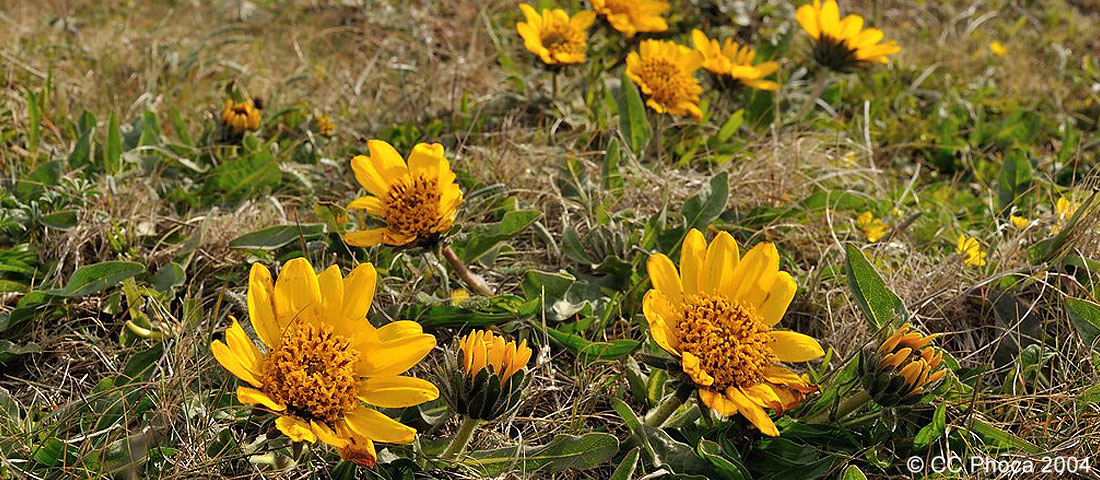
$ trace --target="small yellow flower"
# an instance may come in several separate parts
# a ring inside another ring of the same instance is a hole
[[[366,318],[376,287],[376,271],[370,263],[360,265],[344,278],[335,264],[318,276],[308,261],[299,257],[286,263],[275,282],[267,268],[256,262],[251,269],[247,299],[250,323],[267,351],[262,353],[234,318],[224,340],[211,342],[212,354],[221,365],[249,385],[236,388],[239,401],[260,406],[279,415],[274,425],[293,441],[323,442],[337,448],[343,458],[372,467],[376,458],[374,442],[407,444],[413,441],[417,431],[362,403],[381,408],[405,408],[438,398],[439,390],[428,381],[401,375],[423,359],[437,344],[434,336],[423,333],[418,322],[395,321],[376,329]]]
[[[956,253],[962,256],[965,265],[981,267],[986,265],[986,259],[987,253],[982,247],[981,243],[974,237],[968,237],[964,234],[960,234],[957,239],[957,244]]]
[[[1001,42],[997,41],[992,41],[989,45],[989,49],[992,54],[996,56],[1002,57],[1008,54],[1008,50]]]
[[[544,10],[540,13],[528,4],[521,4],[520,8],[527,21],[516,24],[517,31],[524,40],[526,48],[540,57],[548,65],[583,63],[586,59],[587,31],[596,18],[595,12],[584,10],[571,17],[562,9]]]
[[[644,296],[643,309],[653,340],[663,349],[679,359],[683,371],[697,386],[701,400],[710,409],[723,416],[741,414],[767,435],[777,436],[779,432],[764,408],[780,411],[794,406],[802,395],[817,389],[779,362],[805,362],[824,356],[823,347],[812,337],[791,331],[775,329],[795,295],[796,284],[791,274],[779,270],[779,253],[772,243],[760,243],[739,259],[737,243],[728,233],[722,232],[708,245],[701,232],[693,228],[686,237],[681,251],[679,268],[664,254],[649,257],[647,269],[653,288]]]
[[[656,112],[679,116],[690,115],[697,120],[701,119],[702,112],[699,106],[699,98],[702,92],[702,88],[694,74],[703,65],[703,58],[700,53],[687,47],[667,41],[645,40],[641,44],[638,52],[630,52],[627,58],[627,76],[648,96],[647,105]]]
[[[664,1],[652,0],[592,0],[593,7],[597,13],[604,15],[611,26],[629,38],[633,37],[637,33],[653,33],[667,31],[669,27],[662,15],[670,9],[670,4]]]
[[[751,88],[774,91],[780,87],[778,83],[763,79],[776,71],[779,66],[777,62],[771,61],[754,66],[755,51],[749,47],[737,44],[733,39],[727,38],[721,47],[717,40],[708,39],[702,31],[697,29],[692,31],[692,38],[695,48],[704,58],[703,68],[719,75],[728,76]]]
[[[252,100],[247,100],[240,102],[236,102],[226,99],[221,117],[223,124],[232,129],[234,133],[238,134],[248,131],[253,131],[258,129],[260,124],[260,112],[253,104]]]
[[[1010,215],[1010,221],[1013,226],[1017,229],[1022,230],[1026,229],[1030,224],[1030,220],[1026,217],[1014,215]]]
[[[327,137],[331,137],[335,132],[335,125],[332,119],[327,115],[321,115],[316,117],[314,123],[318,133]]]
[[[814,0],[812,4],[803,5],[796,10],[796,17],[801,26],[814,41],[813,56],[818,63],[827,68],[840,72],[849,72],[859,66],[869,63],[888,63],[887,56],[901,52],[901,47],[894,41],[880,43],[884,37],[883,31],[875,28],[864,29],[864,20],[860,15],[850,14],[841,21],[836,0]]]
[[[451,294],[450,298],[453,305],[458,306],[471,298],[469,292],[463,289],[455,289]]]
[[[889,227],[880,219],[875,219],[871,211],[866,211],[859,215],[856,220],[857,227],[860,229],[866,239],[872,243],[876,242],[884,237]]]
[[[1056,202],[1055,207],[1055,223],[1051,228],[1052,233],[1057,234],[1068,222],[1074,216],[1082,203],[1073,201],[1062,195]]]
[[[922,394],[946,376],[947,370],[942,363],[943,354],[932,345],[936,335],[923,335],[919,332],[910,330],[910,326],[907,322],[898,329],[874,351],[866,351],[861,354],[860,366],[862,383],[878,404],[889,407],[915,403]]]
[[[367,144],[371,156],[358,155],[350,161],[357,180],[369,194],[348,204],[348,210],[361,210],[382,220],[384,227],[347,233],[343,238],[347,243],[356,246],[367,247],[383,244],[399,246],[417,242],[434,242],[452,227],[463,196],[441,144],[419,144],[414,147],[406,162],[391,145],[384,141],[372,140]]]

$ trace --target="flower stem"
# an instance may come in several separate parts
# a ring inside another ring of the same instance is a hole
[[[837,407],[836,411],[831,413],[829,409],[825,409],[806,419],[805,422],[812,424],[820,424],[830,419],[840,420],[867,404],[871,400],[870,396],[865,390],[861,389],[846,399]]]
[[[667,420],[690,396],[695,389],[694,385],[685,382],[680,384],[675,393],[662,401],[647,417],[644,421],[647,426],[659,427],[663,425]]]
[[[495,295],[491,287],[479,276],[470,271],[459,258],[450,245],[442,247],[441,254],[446,259],[448,264],[454,271],[467,285],[477,293],[483,296],[491,297]]]
[[[806,117],[821,96],[824,90],[829,72],[826,70],[821,70],[818,75],[813,89],[803,105],[796,118],[800,122]]]
[[[441,455],[442,459],[449,459],[457,456],[464,452],[469,443],[476,428],[480,424],[480,420],[474,419],[467,416],[463,418],[463,421],[458,431]]]

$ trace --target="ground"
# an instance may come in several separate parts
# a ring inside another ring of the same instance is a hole
[[[1098,458],[1100,304],[1100,201],[1096,201],[1100,18],[1087,1],[926,2],[915,0],[841,3],[904,47],[886,63],[862,66],[852,73],[828,73],[813,63],[808,39],[788,2],[672,0],[666,33],[626,39],[600,19],[591,30],[587,64],[547,69],[517,35],[517,1],[0,1],[0,185],[0,478],[154,477],[419,478],[651,478],[835,478],[852,465],[870,478],[910,478],[906,458],[955,454],[1003,459]],[[233,393],[239,383],[210,353],[234,319],[248,319],[249,268],[256,261],[273,270],[302,255],[318,268],[375,264],[380,279],[369,317],[375,326],[411,318],[437,337],[438,347],[412,373],[430,379],[458,336],[486,327],[533,346],[527,389],[517,409],[480,427],[457,465],[435,460],[460,423],[441,401],[386,412],[420,431],[413,446],[382,445],[374,470],[341,461],[334,448],[292,444],[275,428],[272,414],[242,406]],[[771,241],[799,287],[781,325],[819,340],[826,357],[794,367],[821,388],[784,416],[774,411],[781,439],[766,438],[741,416],[720,419],[700,410],[693,395],[661,431],[632,422],[673,394],[683,372],[656,367],[667,356],[652,338],[641,300],[651,284],[646,259],[660,252],[679,262],[680,241],[693,226],[710,238],[729,231],[742,250]],[[370,222],[345,206],[363,193],[348,162],[376,138],[407,154],[418,142],[441,143],[466,197],[446,242],[495,295],[482,294],[434,248],[353,247],[340,237]],[[719,86],[705,70],[702,120],[644,111],[622,60],[646,37],[688,44],[694,28],[755,45],[759,56],[779,61],[777,93]],[[856,359],[904,319],[924,333],[936,333],[951,372],[913,406],[895,409],[874,402],[847,418],[829,410],[861,388]],[[262,127],[238,136],[219,122],[227,97],[262,104]],[[956,247],[959,235],[976,238],[986,256],[984,265],[968,265]],[[856,219],[866,211],[886,224],[883,238],[870,239]],[[569,0],[536,5],[578,11],[590,3]],[[547,443],[565,460],[539,461]],[[321,116],[335,124],[331,136],[318,127]],[[820,77],[827,76],[819,99],[811,93]],[[458,289],[475,295],[459,306]]]

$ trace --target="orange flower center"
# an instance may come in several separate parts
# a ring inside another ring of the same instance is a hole
[[[679,328],[681,335],[680,349],[700,358],[700,368],[714,378],[713,390],[721,391],[730,386],[748,386],[760,382],[767,367],[778,359],[769,345],[773,340],[769,333],[772,329],[764,323],[751,304],[730,301],[724,297],[706,294],[698,294],[685,297]]]
[[[585,37],[584,32],[573,28],[571,24],[554,22],[550,24],[544,25],[543,30],[540,35],[543,45],[550,51],[551,55],[562,54],[580,54],[585,52]]]
[[[349,340],[342,336],[334,334],[331,327],[298,323],[290,327],[283,337],[281,345],[265,356],[262,371],[263,390],[275,400],[286,404],[290,413],[331,423],[360,405],[357,396],[358,376],[354,371],[361,354],[350,347]]]
[[[638,69],[638,76],[642,82],[651,92],[650,97],[657,102],[668,107],[673,107],[691,99],[692,86],[696,83],[694,77],[682,70],[678,65],[664,58],[651,58],[643,60]]]
[[[385,210],[382,217],[388,228],[404,235],[416,237],[420,237],[434,233],[438,228],[441,222],[439,211],[441,196],[437,180],[417,177],[408,182],[392,185],[385,201]]]

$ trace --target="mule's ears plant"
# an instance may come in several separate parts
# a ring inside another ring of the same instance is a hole
[[[425,357],[437,344],[434,336],[424,333],[416,321],[396,321],[376,329],[366,318],[376,287],[376,271],[371,264],[362,264],[345,277],[334,264],[318,276],[305,258],[297,258],[286,263],[275,282],[265,266],[255,262],[251,269],[247,299],[250,323],[267,351],[261,352],[234,318],[223,341],[214,341],[210,347],[218,363],[249,385],[237,387],[237,400],[276,414],[275,427],[294,442],[320,441],[337,448],[343,458],[371,467],[377,459],[373,442],[406,444],[413,442],[417,431],[362,403],[382,408],[410,407],[438,398],[439,390],[428,381],[402,375]]]
[[[670,259],[661,253],[651,256],[648,263],[648,274],[653,286],[644,296],[643,309],[654,342],[676,358],[686,383],[695,385],[703,405],[721,416],[741,414],[767,435],[778,436],[779,432],[765,409],[781,412],[797,405],[815,387],[781,364],[785,362],[805,362],[824,356],[824,350],[814,338],[797,332],[775,329],[786,312],[797,288],[794,278],[788,273],[779,270],[779,252],[772,243],[759,243],[740,258],[737,244],[728,233],[722,232],[708,245],[701,232],[693,229],[687,235],[681,248],[679,271]],[[658,413],[649,419],[651,425],[660,426],[671,412],[658,408]],[[675,395],[669,401],[678,406]]]

